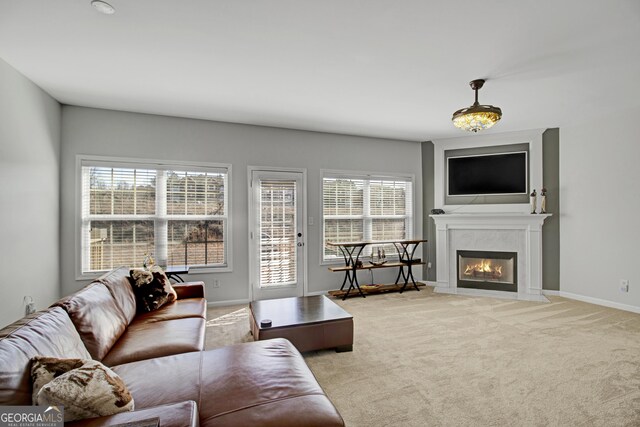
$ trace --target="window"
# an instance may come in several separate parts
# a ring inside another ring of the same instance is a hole
[[[324,171],[322,176],[323,210],[323,261],[332,261],[343,258],[338,248],[326,245],[326,241],[339,242],[370,240],[388,240],[413,238],[413,178],[409,176],[392,176],[354,175],[336,172]],[[387,251],[390,255],[396,252],[391,244]],[[366,246],[365,251],[371,252],[371,246]]]
[[[100,272],[121,266],[140,266],[147,254],[154,256],[156,263],[162,266],[180,266],[222,268],[228,267],[228,219],[229,165],[199,165],[143,163],[82,158],[81,165],[81,274]]]

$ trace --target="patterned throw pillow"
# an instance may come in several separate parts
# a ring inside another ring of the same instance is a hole
[[[42,387],[50,382],[57,377],[73,369],[81,367],[86,361],[82,359],[63,359],[52,357],[36,356],[31,359],[32,363],[31,368],[31,375],[33,387],[32,398],[33,405],[37,400],[37,396]]]
[[[32,359],[32,376],[35,393],[37,383],[39,389],[33,403],[41,406],[62,405],[65,409],[65,422],[115,414],[134,410],[134,401],[121,378],[111,370],[99,362],[91,360],[45,358],[38,356]],[[54,377],[48,383],[41,385],[49,377]],[[72,368],[66,372],[61,372],[68,368]]]
[[[137,302],[137,307],[139,312],[147,312],[159,309],[160,307],[177,299],[177,295],[165,274],[159,267],[155,266],[150,271],[138,269],[134,269],[130,270],[130,275]]]
[[[151,269],[155,282],[162,283],[164,290],[168,295],[168,302],[172,302],[177,300],[177,294],[175,290],[172,286],[170,281],[163,270],[157,266],[153,266]]]

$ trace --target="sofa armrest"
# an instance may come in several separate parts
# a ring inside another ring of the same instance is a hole
[[[171,285],[175,290],[177,294],[178,299],[197,298],[205,298],[205,284],[201,281],[195,282],[176,283]]]
[[[81,427],[103,427],[136,422],[152,418],[159,418],[159,425],[162,427],[182,427],[186,426],[195,427],[199,427],[199,418],[197,404],[193,401],[186,401],[181,403],[169,404],[147,408],[130,412],[126,412],[113,415],[87,419],[68,423],[64,426]]]

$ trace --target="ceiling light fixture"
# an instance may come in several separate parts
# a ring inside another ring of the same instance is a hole
[[[115,13],[115,8],[109,4],[103,1],[99,0],[93,0],[92,2],[91,0],[91,5],[99,12],[107,15],[111,15]]]
[[[502,116],[502,112],[500,108],[489,105],[480,105],[478,101],[478,90],[483,87],[485,80],[481,79],[470,81],[470,86],[475,92],[475,101],[473,105],[469,107],[461,109],[453,113],[452,122],[458,128],[469,131],[475,132],[481,130],[490,128],[498,122]]]

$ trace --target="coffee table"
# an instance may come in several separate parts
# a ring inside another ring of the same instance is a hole
[[[296,297],[256,301],[250,303],[250,325],[254,340],[264,340],[274,338],[287,338],[301,352],[335,348],[336,352],[352,351],[353,345],[353,317],[339,306],[323,295],[318,296]],[[272,322],[271,326],[261,326],[261,321],[269,318]]]

